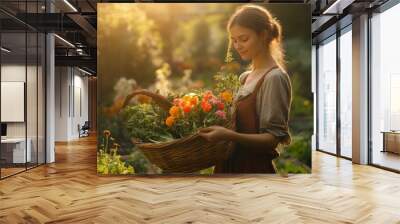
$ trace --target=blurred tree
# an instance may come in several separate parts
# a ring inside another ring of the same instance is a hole
[[[116,81],[121,77],[133,77],[140,81],[141,87],[150,84],[155,77],[148,74],[153,74],[155,69],[162,64],[162,59],[160,56],[163,43],[153,21],[147,18],[146,13],[139,9],[133,4],[99,4],[98,31],[98,57],[99,83],[104,90],[111,90]],[[103,104],[111,104],[113,97],[112,92],[105,91],[101,96]]]

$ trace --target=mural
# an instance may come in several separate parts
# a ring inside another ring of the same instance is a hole
[[[311,173],[311,136],[313,132],[313,97],[311,89],[311,14],[309,6],[305,4],[253,4],[219,3],[201,4],[197,3],[173,4],[117,3],[99,3],[98,8],[98,143],[97,170],[99,175],[140,174],[165,174],[184,173],[209,175],[214,174],[245,173]]]

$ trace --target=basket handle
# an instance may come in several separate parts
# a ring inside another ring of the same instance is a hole
[[[168,111],[172,105],[172,103],[167,100],[167,98],[161,95],[150,91],[145,89],[140,89],[142,90],[138,90],[134,91],[126,97],[122,106],[122,108],[126,107],[129,103],[129,102],[134,96],[139,95],[144,95],[149,97],[159,106],[166,111]]]

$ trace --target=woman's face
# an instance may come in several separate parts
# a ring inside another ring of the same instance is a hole
[[[238,25],[233,25],[230,29],[230,36],[232,44],[235,50],[239,53],[240,57],[244,60],[251,60],[263,50],[265,49],[265,44],[264,38],[262,35],[258,35],[256,32],[251,29]]]

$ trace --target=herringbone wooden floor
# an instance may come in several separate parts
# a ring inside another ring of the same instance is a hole
[[[97,177],[95,168],[96,152],[94,138],[86,138],[80,141],[57,145],[56,163],[40,167],[7,179],[0,181],[0,223],[179,223],[374,223],[400,223],[400,175],[368,166],[352,165],[351,162],[318,152],[313,152],[313,175],[292,175],[287,178],[270,175],[242,175],[223,177]]]

